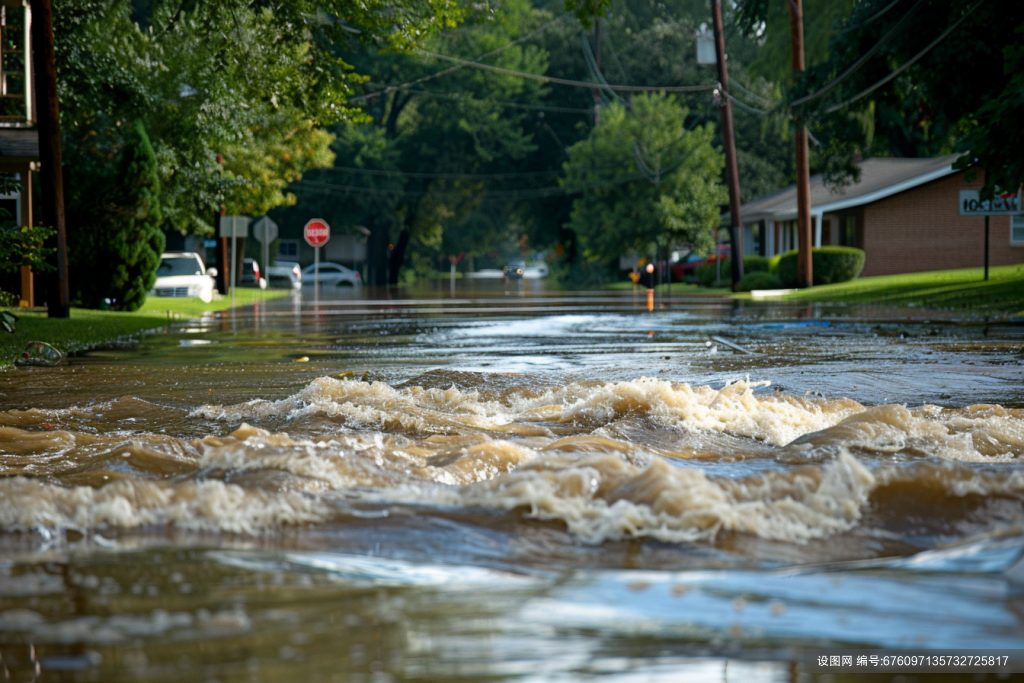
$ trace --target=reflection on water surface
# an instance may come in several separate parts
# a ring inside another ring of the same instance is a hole
[[[629,293],[600,295],[460,290],[389,299],[380,293],[314,303],[288,298],[156,332],[131,349],[93,351],[56,368],[25,368],[0,375],[0,653],[14,680],[129,680],[558,681],[805,680],[796,659],[802,646],[1021,648],[1024,638],[1017,563],[1024,541],[1024,329],[1012,324],[950,323],[937,314],[677,298],[648,314],[645,300]]]

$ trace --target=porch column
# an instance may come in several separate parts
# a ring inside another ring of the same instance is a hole
[[[766,256],[770,257],[775,255],[775,224],[774,220],[768,219],[766,221]]]
[[[31,163],[25,163],[19,171],[21,186],[19,201],[20,214],[19,221],[21,226],[33,226],[33,208],[32,204],[33,196],[32,171]],[[33,308],[35,304],[34,295],[34,279],[32,270],[30,266],[21,266],[20,271],[20,284],[21,288],[19,306]]]
[[[815,213],[812,214],[814,226],[814,234],[813,247],[821,247],[822,233],[822,227],[823,213]]]

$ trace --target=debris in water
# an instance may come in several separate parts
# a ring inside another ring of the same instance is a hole
[[[724,345],[738,352],[750,355],[761,355],[761,354],[747,349],[739,345],[717,336],[712,336],[710,339]],[[711,345],[709,341],[707,345]]]
[[[293,362],[302,363],[309,362],[309,359],[310,360],[308,356],[305,356],[298,358]]]
[[[2,311],[0,314],[0,325],[2,325],[3,329],[10,333],[14,334],[16,324],[20,319],[15,315],[8,311]]]
[[[63,354],[57,349],[51,345],[44,342],[34,341],[28,343],[25,348],[20,357],[15,360],[15,364],[21,366],[46,366],[50,367],[58,365],[64,358]]]

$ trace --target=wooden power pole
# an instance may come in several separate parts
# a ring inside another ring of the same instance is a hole
[[[67,260],[67,249],[58,99],[55,60],[52,5],[50,0],[31,0],[32,22],[33,63],[35,74],[37,120],[41,166],[40,173],[42,196],[41,212],[43,224],[55,228],[57,247],[57,287],[47,286],[48,317],[65,318],[70,317],[70,302]]]
[[[812,237],[809,163],[808,130],[798,115],[794,118],[795,128],[795,149],[797,180],[798,236],[798,287],[805,288],[813,285]],[[789,0],[792,62],[794,72],[799,73],[805,71],[802,0]]]
[[[722,136],[725,149],[731,220],[730,227],[732,289],[735,290],[743,275],[743,238],[738,171],[731,103],[728,93],[728,77],[725,56],[723,25],[721,9],[721,0],[712,0],[713,26],[715,42],[717,67],[722,99]],[[721,255],[716,253],[716,259]]]
[[[601,66],[601,44],[600,21],[599,17],[594,19],[594,54],[596,66],[598,72],[597,76],[600,76]],[[594,127],[598,125],[600,117],[600,110],[602,102],[599,88],[593,89],[594,111]],[[600,80],[596,77],[595,80]]]

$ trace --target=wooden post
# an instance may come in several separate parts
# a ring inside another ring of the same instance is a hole
[[[20,171],[21,181],[21,197],[20,202],[21,214],[19,218],[21,226],[33,226],[33,186],[32,167],[31,163],[25,163]],[[30,266],[21,266],[21,275],[20,306],[31,308],[35,306],[34,285],[34,276]]]
[[[740,202],[740,191],[731,102],[728,96],[728,77],[725,59],[724,37],[721,7],[721,0],[712,0],[713,24],[719,82],[722,89],[722,136],[725,149],[731,220],[730,225],[731,261],[732,289],[735,290],[743,276],[743,235]]]
[[[985,219],[984,258],[984,280],[989,281],[989,264],[990,242],[990,216],[986,214]]]
[[[31,266],[24,265],[20,267],[21,285],[19,306],[29,308],[34,307],[34,298],[33,275]]]
[[[813,284],[813,278],[811,209],[809,175],[808,130],[797,115],[794,119],[796,131],[795,135],[797,183],[798,233],[798,286],[802,288],[809,287]],[[802,0],[790,0],[788,3],[790,16],[792,63],[794,72],[799,73],[805,70],[803,23],[802,18]]]
[[[595,58],[597,69],[600,73],[601,67],[601,45],[600,22],[600,18],[595,18],[594,23]],[[598,125],[600,117],[600,108],[602,103],[599,88],[593,89],[594,113],[594,127]]]
[[[52,19],[52,0],[31,0],[33,57],[36,81],[37,117],[41,166],[40,177],[43,197],[42,210],[43,223],[54,228],[56,232],[57,264],[56,287],[48,287],[47,296],[48,313],[50,317],[67,318],[70,314],[70,301],[67,260],[67,241],[66,237],[59,113]]]

